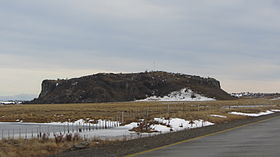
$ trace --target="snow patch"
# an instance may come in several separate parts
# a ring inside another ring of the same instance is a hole
[[[18,119],[17,118],[16,122],[22,123],[23,121],[24,120]]]
[[[157,125],[154,125],[153,124],[152,129],[158,132],[170,132],[171,130],[172,129],[164,125],[156,124]]]
[[[275,112],[280,112],[280,110],[278,109],[273,109],[270,111]]]
[[[72,86],[74,86],[78,85],[78,82],[74,82],[73,84],[72,82]]]
[[[215,124],[207,121],[202,120],[198,120],[190,121],[178,118],[165,119],[163,118],[154,118],[154,121],[158,122],[160,124],[154,125],[153,125],[150,127],[157,131],[162,132],[168,132],[172,130],[173,131],[178,131],[186,129],[196,128],[206,126],[213,125]],[[167,127],[168,126],[170,127]]]
[[[129,130],[133,128],[138,127],[138,124],[140,123],[134,122],[131,123],[124,126],[125,127]]]
[[[275,101],[273,100],[280,100],[280,97],[275,98],[271,99],[271,100]]]
[[[0,101],[0,104],[7,105],[17,104],[21,104],[23,102],[10,101]]]
[[[227,118],[227,116],[219,115],[211,114],[210,117],[225,118]]]
[[[257,117],[267,115],[275,113],[271,111],[264,111],[266,112],[254,113],[249,113],[235,112],[229,112],[229,114],[237,115],[244,116]]]
[[[192,90],[185,88],[178,91],[176,91],[172,92],[166,96],[162,97],[152,96],[142,100],[137,100],[140,101],[213,101],[216,99],[206,97],[196,93],[195,94]]]

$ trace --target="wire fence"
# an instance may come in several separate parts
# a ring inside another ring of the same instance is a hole
[[[103,120],[99,123],[97,124],[87,123],[79,124],[69,123],[58,125],[41,124],[15,123],[1,123],[0,126],[0,135],[1,139],[20,139],[39,138],[45,137],[52,138],[56,136],[54,135],[61,134],[71,134],[87,132],[93,132],[96,130],[109,129],[117,127],[121,124],[117,122]]]

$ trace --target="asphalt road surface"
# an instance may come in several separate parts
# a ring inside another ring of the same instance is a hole
[[[228,131],[210,136],[199,138],[195,140],[163,148],[158,150],[150,151],[135,156],[142,157],[280,157],[280,117],[278,116],[266,121],[260,122],[239,128]]]

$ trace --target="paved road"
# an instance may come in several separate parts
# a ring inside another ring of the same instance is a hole
[[[279,116],[269,120],[254,124],[222,133],[211,136],[205,137],[192,141],[184,143],[154,151],[145,153],[137,156],[142,157],[265,157],[280,157],[280,118]]]

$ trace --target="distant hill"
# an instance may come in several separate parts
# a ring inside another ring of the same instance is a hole
[[[176,73],[171,73],[159,71],[154,72],[130,73],[123,74],[103,73],[66,80],[44,80],[42,83],[42,89],[38,98],[29,103],[80,103],[103,102],[131,101],[145,99],[152,96],[159,97],[165,96],[175,91],[179,91],[185,88],[197,94],[210,98],[223,100],[230,99],[234,99],[233,97],[221,89],[220,82],[213,78],[203,78],[198,76],[194,76]]]
[[[6,96],[0,96],[0,100],[4,101],[17,100],[24,101],[28,101],[32,100],[37,97],[37,95],[29,94],[18,94],[20,95]]]

